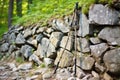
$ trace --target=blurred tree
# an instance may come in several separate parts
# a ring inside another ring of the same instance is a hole
[[[28,0],[28,14],[30,11],[30,7],[33,1],[32,0]]]
[[[22,0],[16,0],[16,8],[17,16],[22,17]]]
[[[9,4],[8,13],[8,27],[10,28],[12,24],[12,22],[13,10],[14,0],[9,0]]]

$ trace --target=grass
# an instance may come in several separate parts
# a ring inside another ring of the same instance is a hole
[[[1,40],[4,33],[8,31],[8,27],[5,26],[0,24],[0,40]]]
[[[21,57],[17,57],[16,60],[16,62],[20,63],[24,63],[24,59]]]
[[[96,2],[94,1],[96,0],[43,0],[37,1],[39,0],[34,0],[34,4],[32,5],[30,13],[25,15],[21,18],[15,17],[14,18],[16,24],[24,24],[22,25],[26,26],[39,22],[47,22],[47,20],[51,18],[55,18],[62,17],[64,15],[68,15],[72,13],[74,8],[75,3],[78,2],[79,2],[79,5],[83,7],[83,10],[81,10],[85,13],[87,13],[90,5]]]

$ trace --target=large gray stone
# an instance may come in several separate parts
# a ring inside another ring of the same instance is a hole
[[[101,44],[93,45],[90,46],[91,52],[92,55],[97,58],[101,58],[101,57],[105,51],[109,48],[107,44],[105,43],[99,43]]]
[[[25,40],[22,34],[20,32],[17,36],[16,41],[15,39],[16,44],[24,44],[25,42]]]
[[[97,44],[101,42],[101,40],[97,37],[91,37],[90,40],[93,44]]]
[[[109,8],[106,4],[106,6],[104,6],[101,4],[95,4],[91,6],[89,12],[89,19],[91,24],[95,24],[104,25],[117,25],[119,20],[119,12],[114,9]]]
[[[77,66],[81,67],[83,70],[91,70],[95,62],[94,58],[87,56],[88,57],[85,56],[81,56],[83,57],[79,57],[77,60]]]
[[[79,25],[78,36],[80,36],[84,37],[89,34],[90,34],[90,31],[89,22],[85,14],[80,14],[80,23],[79,21],[80,24]]]
[[[49,58],[44,58],[44,62],[47,68],[48,67],[53,67],[54,63],[54,60]]]
[[[120,48],[116,48],[118,49],[114,49],[106,52],[103,58],[105,64],[107,68],[107,70],[114,74],[120,74]]]
[[[32,63],[30,62],[28,63],[24,63],[19,65],[17,69],[18,70],[28,70],[32,68]]]
[[[15,42],[16,37],[15,33],[11,33],[8,38],[9,39],[9,43],[14,44]]]
[[[89,44],[88,40],[85,38],[77,38],[77,47],[78,51],[85,52],[89,52],[90,51]]]
[[[50,42],[57,48],[60,44],[60,42],[63,36],[63,33],[59,32],[53,32],[50,37]]]
[[[107,27],[105,28],[101,31],[100,32],[98,35],[98,37],[104,40],[107,40],[110,45],[119,45],[120,47],[120,34],[119,36],[120,32],[120,27]]]
[[[24,38],[26,38],[32,35],[32,31],[29,29],[27,29],[23,32],[26,32],[24,34]]]
[[[1,45],[0,50],[1,52],[5,52],[8,51],[9,47],[9,43],[5,43]]]
[[[39,58],[39,57],[34,54],[33,54],[29,57],[29,61],[32,61],[38,64],[39,65],[42,63]]]
[[[25,58],[29,58],[32,54],[33,52],[33,48],[31,46],[27,45],[24,46],[23,45],[20,51],[21,54],[22,52],[22,54]]]
[[[36,40],[40,43],[43,37],[44,37],[43,34],[40,34],[36,36]]]
[[[59,61],[62,54],[61,62],[60,60],[59,67],[68,67],[72,65],[73,65],[73,54],[66,50],[65,50],[63,54],[63,50],[65,49],[60,48],[60,49],[57,53],[57,58],[56,58],[54,63],[56,66]]]
[[[59,31],[60,31],[64,33],[66,33],[70,31],[69,26],[70,25],[65,24],[63,20],[57,19],[55,23],[56,26],[54,27]]]
[[[56,52],[55,54],[56,51],[54,46],[50,43],[49,39],[45,38],[43,38],[41,42],[42,43],[38,45],[38,48],[36,53],[39,57],[40,55],[40,58],[48,57],[49,58],[55,58],[56,56]]]
[[[69,80],[67,79],[71,77],[71,73],[66,69],[61,69],[60,72],[59,71],[56,75],[56,79],[59,80]]]
[[[64,48],[70,51],[72,50],[73,46],[73,39],[70,35],[70,37],[66,36],[64,36],[61,41],[60,43],[60,47]]]

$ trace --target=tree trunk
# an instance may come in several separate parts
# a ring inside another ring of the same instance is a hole
[[[22,0],[16,0],[16,8],[17,16],[22,17]]]
[[[13,7],[14,3],[13,5],[14,1],[15,0],[9,0],[9,4],[8,13],[8,28],[10,28],[12,24],[12,20],[13,12]]]
[[[32,3],[32,0],[28,0],[28,14],[30,11],[30,7]]]

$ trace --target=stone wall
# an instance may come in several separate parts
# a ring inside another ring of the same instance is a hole
[[[119,75],[120,73],[120,12],[114,9],[107,7],[107,5],[103,6],[102,4],[95,4],[90,8],[88,16],[84,15],[86,14],[81,14],[80,23],[81,23],[78,31],[77,32],[77,52],[75,52],[74,43],[75,45],[75,39],[74,34],[75,34],[74,30],[71,29],[70,25],[72,21],[72,17],[70,16],[66,16],[62,19],[53,19],[50,23],[49,21],[48,26],[42,27],[39,23],[31,26],[30,27],[16,26],[11,28],[8,32],[4,34],[2,42],[1,41],[0,53],[3,57],[3,60],[5,55],[9,55],[13,58],[23,57],[26,61],[32,61],[38,65],[40,65],[44,62],[47,67],[51,67],[52,66],[57,65],[58,62],[62,54],[61,62],[60,60],[59,68],[70,68],[68,67],[74,68],[74,63],[73,59],[76,54],[77,56],[77,77],[83,80],[98,80],[103,78],[106,80],[113,80],[111,76],[109,75]],[[71,75],[74,71],[75,70],[71,70]]]

